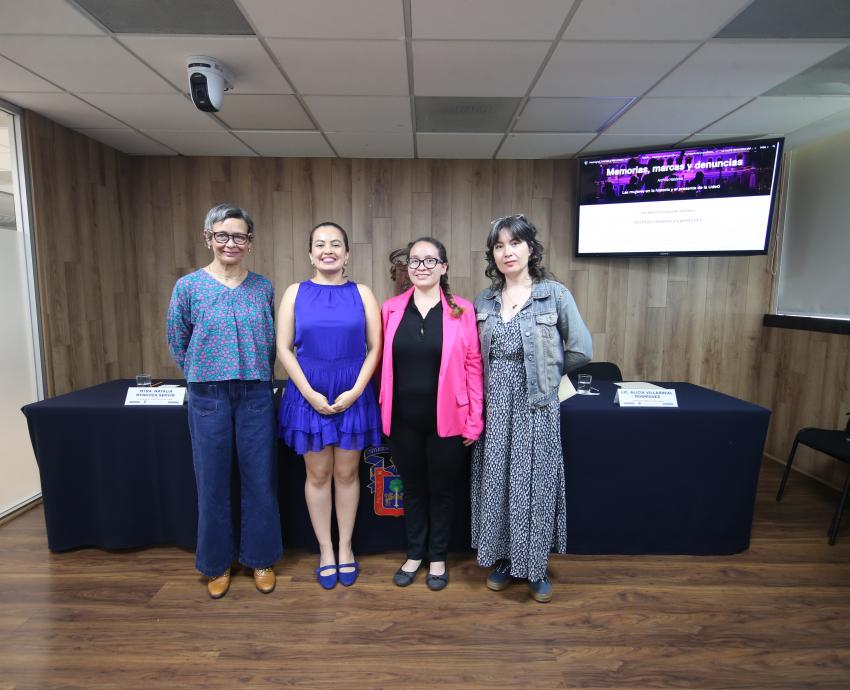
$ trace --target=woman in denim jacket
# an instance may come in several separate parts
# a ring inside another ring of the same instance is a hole
[[[560,435],[560,411],[557,393],[562,375],[588,362],[591,356],[591,338],[570,292],[560,283],[549,278],[541,263],[544,250],[533,224],[521,214],[494,220],[486,244],[487,274],[492,286],[479,294],[475,302],[482,356],[486,408],[485,433],[474,449],[472,465],[472,540],[480,566],[494,567],[487,579],[487,587],[496,591],[506,588],[514,578],[528,579],[531,595],[538,602],[550,602],[553,592],[546,572],[550,550],[562,553],[566,551],[566,501],[563,456]]]

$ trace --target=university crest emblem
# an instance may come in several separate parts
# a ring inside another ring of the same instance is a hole
[[[369,447],[364,451],[363,458],[369,468],[370,481],[368,486],[373,495],[374,514],[384,516],[400,516],[404,515],[403,502],[403,485],[398,470],[392,461],[389,447],[385,445]]]

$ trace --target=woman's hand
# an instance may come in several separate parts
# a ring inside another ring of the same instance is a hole
[[[467,447],[470,446],[474,443],[475,443],[475,439],[471,439],[467,438],[463,437],[465,438],[462,438],[462,444]]]
[[[335,411],[328,401],[326,397],[318,392],[314,391],[305,397],[312,407],[320,414],[327,415],[334,414]]]
[[[359,396],[352,390],[348,390],[339,394],[331,407],[334,413],[339,413],[349,408],[356,400]]]

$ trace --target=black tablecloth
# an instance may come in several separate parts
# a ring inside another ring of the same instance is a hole
[[[729,554],[748,549],[759,472],[770,414],[765,408],[688,383],[658,384],[675,389],[679,408],[621,408],[613,403],[616,388],[612,382],[594,382],[600,396],[575,396],[562,404],[561,427],[567,484],[568,548],[573,553]]]
[[[599,397],[577,396],[562,405],[562,431],[568,492],[568,542],[571,553],[733,553],[747,548],[757,480],[769,415],[766,409],[690,384],[675,383],[680,409],[621,409],[613,404],[614,384],[594,382],[602,390]],[[196,537],[197,507],[186,407],[123,407],[129,380],[117,380],[23,407],[41,476],[49,549],[59,551],[84,546],[126,548],[169,542],[193,549]],[[279,497],[285,547],[316,547],[303,495],[304,462],[281,443],[279,454]],[[355,552],[405,549],[403,519],[374,514],[367,464],[361,463],[361,498],[354,535]],[[468,471],[462,479],[452,549],[469,547]]]

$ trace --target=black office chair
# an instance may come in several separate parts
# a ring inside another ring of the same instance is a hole
[[[800,430],[795,437],[786,465],[776,498],[777,501],[781,501],[797,448],[800,443],[841,461],[850,464],[850,417],[845,430],[834,430],[808,427]],[[840,522],[850,489],[850,471],[848,473],[838,505],[828,531],[829,544],[834,546],[836,539]]]
[[[594,380],[613,381],[622,381],[622,375],[618,366],[611,362],[590,362],[571,373],[571,377],[575,379],[580,374],[590,374]]]

